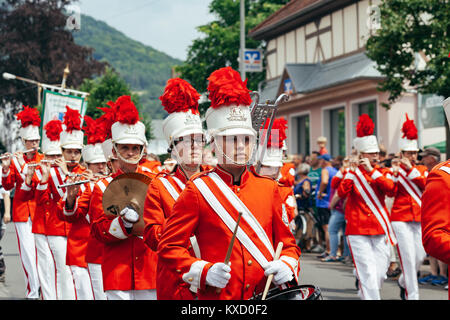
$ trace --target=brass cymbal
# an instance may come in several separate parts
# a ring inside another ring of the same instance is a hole
[[[114,178],[105,190],[102,201],[103,210],[107,216],[118,216],[120,213],[126,206],[131,205],[138,213],[140,217],[139,221],[134,224],[132,233],[135,235],[142,236],[145,225],[143,218],[143,214],[144,204],[148,187],[152,179],[152,178],[140,173],[125,173]]]

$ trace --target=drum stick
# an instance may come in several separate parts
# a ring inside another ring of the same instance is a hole
[[[272,274],[271,273],[268,277],[264,291],[261,300],[265,300],[266,297],[272,280],[274,275]],[[283,242],[279,242],[275,253],[274,260],[275,261],[279,259],[283,246]]]
[[[228,265],[228,263],[229,263],[232,251],[236,236],[238,228],[242,214],[242,212],[239,212],[239,214],[235,228],[229,245],[226,256],[224,262],[224,264]],[[217,288],[216,291],[216,293],[220,293],[221,292],[221,288]]]

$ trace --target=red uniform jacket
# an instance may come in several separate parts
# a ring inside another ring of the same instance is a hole
[[[191,178],[175,204],[171,215],[168,219],[158,246],[158,256],[161,263],[166,264],[168,268],[180,274],[183,279],[199,288],[198,295],[199,299],[250,299],[254,293],[258,294],[263,291],[267,279],[264,275],[264,269],[237,238],[234,244],[230,258],[231,266],[231,277],[226,287],[218,295],[215,288],[206,285],[206,275],[210,267],[215,263],[224,261],[232,235],[231,231],[208,203],[196,185],[196,179],[201,179],[210,189],[235,222],[237,219],[238,213],[216,185],[212,181],[209,174],[213,173],[217,174],[238,198],[242,201],[259,223],[275,249],[280,241],[284,243],[281,258],[291,269],[296,276],[298,275],[300,250],[296,245],[295,239],[282,220],[281,206],[282,202],[277,184],[273,179],[260,176],[245,169],[238,184],[233,184],[233,176],[217,166],[213,171],[201,173]],[[252,240],[265,257],[268,251],[246,221],[241,218],[240,227]],[[201,259],[193,257],[188,251],[189,239],[192,234],[196,236],[201,254]],[[270,256],[267,261],[271,261]]]
[[[295,177],[296,171],[295,164],[291,162],[285,162],[281,168],[280,173],[281,177],[278,179],[280,183],[286,186],[293,187],[295,183]]]
[[[297,214],[297,204],[295,198],[294,191],[292,187],[281,185],[279,185],[279,190],[282,201],[283,201],[282,206],[282,217],[283,221],[289,229],[293,232],[295,231],[295,222],[294,220]]]
[[[421,206],[414,198],[420,199],[425,186],[428,173],[426,166],[414,166],[407,173],[404,167],[402,169],[407,178],[400,176],[394,176],[394,180],[395,184],[394,193],[395,198],[391,212],[391,221],[402,221],[407,222],[412,221],[417,222],[421,222]],[[408,192],[407,187],[412,192],[413,196]],[[403,179],[401,183],[399,179]]]
[[[427,253],[449,265],[450,263],[450,160],[447,161],[435,167],[430,173],[427,179],[425,190],[422,197],[421,219],[423,245]],[[448,298],[450,299],[450,290]]]
[[[346,235],[377,235],[384,234],[384,230],[360,193],[354,182],[354,171],[349,170],[341,181],[337,190],[339,197],[342,198],[348,197],[345,209],[345,218],[347,222],[346,229]],[[376,167],[369,174],[361,165],[359,168],[363,174],[367,181],[374,191],[379,201],[387,213],[388,211],[385,204],[385,196],[392,197],[394,189],[394,183],[391,177],[389,169]],[[332,180],[332,185],[337,185],[338,180]]]
[[[142,159],[139,164],[141,166],[150,170],[152,173],[157,174],[161,172],[162,170],[162,166],[160,162],[158,161],[151,161],[146,159]]]
[[[60,200],[57,207],[57,216],[63,221],[65,221],[70,224],[70,230],[67,236],[67,243],[66,264],[70,266],[71,265],[87,268],[86,254],[90,233],[90,229],[89,216],[87,210],[83,210],[86,214],[81,214],[82,210],[76,210],[80,207],[88,209],[94,183],[94,181],[81,186],[76,203],[76,207],[71,211],[65,211],[65,198]]]
[[[172,210],[175,200],[173,196],[168,190],[164,183],[169,183],[173,188],[174,195],[177,197],[182,192],[187,181],[186,177],[179,166],[173,174],[164,173],[157,175],[150,185],[147,194],[144,210],[144,218],[146,226],[144,232],[144,242],[156,253],[166,219],[172,214]],[[189,289],[189,285],[181,279],[180,274],[172,270],[162,263],[158,263],[156,284],[157,290],[157,298],[160,300],[192,300],[195,296]],[[188,249],[193,256],[195,255],[189,243]]]
[[[24,182],[24,177],[22,174],[23,166],[21,167],[16,157],[11,158],[11,165],[8,172],[4,174],[2,173],[2,186],[7,192],[15,187],[15,192],[13,200],[12,209],[12,222],[24,222],[28,221],[29,216],[33,220],[36,207],[36,203],[34,199],[28,200],[23,199],[28,197],[25,195],[21,195],[22,191],[21,190],[22,183]],[[41,154],[36,152],[33,158],[29,160],[25,155],[24,157],[25,163],[34,162],[38,162],[45,157]]]
[[[91,231],[98,240],[104,243],[104,252],[103,256],[102,267],[104,290],[123,290],[121,291],[156,289],[156,273],[157,255],[145,245],[142,238],[128,233],[123,224],[123,220],[119,217],[111,217],[106,215],[103,210],[102,202],[103,192],[102,188],[106,188],[112,179],[107,178],[101,180],[95,184],[91,199],[89,211],[89,215],[93,222],[91,227]],[[137,172],[153,177],[155,176],[139,166]],[[124,172],[118,172],[110,177],[113,178]]]

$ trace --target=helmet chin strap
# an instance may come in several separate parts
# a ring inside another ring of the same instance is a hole
[[[233,164],[241,166],[246,165],[248,165],[251,160],[252,157],[248,157],[250,158],[246,161],[242,162],[238,162],[231,158],[226,154],[225,154],[221,148],[219,148],[216,142],[216,140],[218,139],[214,138],[213,142],[215,146],[215,149],[221,154],[229,161]],[[255,147],[255,143],[252,148],[252,150],[251,154],[253,154],[253,150]]]
[[[116,152],[118,159],[128,164],[130,164],[134,165],[139,164],[140,160],[142,159],[144,152],[144,148],[142,148],[140,156],[138,160],[134,161],[126,159],[121,155],[116,146],[116,144],[113,144],[113,147]]]

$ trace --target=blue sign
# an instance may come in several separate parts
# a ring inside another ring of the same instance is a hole
[[[245,49],[244,54],[244,70],[247,72],[261,72],[262,70],[262,54],[261,50],[257,49]]]
[[[293,86],[292,81],[289,77],[288,79],[284,80],[284,92],[289,95],[293,93]]]

